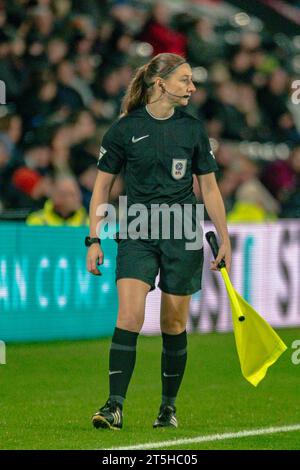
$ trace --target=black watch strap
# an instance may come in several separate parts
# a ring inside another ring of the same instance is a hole
[[[94,237],[96,238],[94,238],[87,236],[85,238],[85,245],[86,247],[90,247],[92,244],[97,243],[100,245],[101,245],[101,241],[100,238]]]

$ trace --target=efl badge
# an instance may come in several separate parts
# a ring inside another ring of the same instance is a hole
[[[186,172],[187,160],[188,159],[173,159],[172,164],[172,177],[177,180],[183,178]]]

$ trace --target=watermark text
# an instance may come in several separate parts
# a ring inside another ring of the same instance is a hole
[[[295,350],[291,357],[292,363],[295,365],[299,365],[300,363],[300,339],[298,340],[294,340],[291,346],[293,350],[294,348]]]
[[[170,205],[166,204],[152,204],[148,207],[140,203],[137,203],[127,206],[127,196],[119,196],[119,239],[145,239],[157,240],[161,239],[166,240],[185,240],[185,250],[200,250],[203,246],[203,231],[204,209],[203,204],[181,204],[175,203]],[[96,215],[101,218],[97,226],[97,234],[100,235],[100,229],[102,229],[101,238],[113,238],[111,227],[115,227],[117,222],[117,213],[114,205],[107,203],[97,206]]]
[[[296,90],[292,93],[291,97],[291,101],[292,99],[293,104],[299,104],[300,102],[300,80],[294,80],[291,85],[293,90]]]
[[[4,81],[0,80],[0,104],[4,104],[5,106],[6,102],[6,86]]]
[[[2,364],[6,364],[6,346],[4,341],[0,340],[0,365]]]

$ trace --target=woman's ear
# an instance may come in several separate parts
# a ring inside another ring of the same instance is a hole
[[[159,82],[159,87],[163,90],[161,91],[165,92],[165,86],[163,82]]]

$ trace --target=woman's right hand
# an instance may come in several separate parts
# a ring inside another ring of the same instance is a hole
[[[91,273],[98,276],[102,275],[102,274],[97,267],[97,265],[103,265],[104,255],[100,245],[98,243],[94,243],[88,248],[87,255],[87,270]]]

